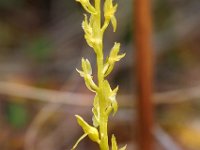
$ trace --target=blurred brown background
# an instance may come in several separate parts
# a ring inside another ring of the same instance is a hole
[[[80,5],[73,0],[1,0],[0,3],[0,150],[59,150],[70,149],[76,140],[83,133],[75,120],[74,114],[81,114],[91,123],[91,106],[93,97],[92,93],[88,92],[81,77],[76,73],[75,68],[80,68],[80,63],[81,57],[89,58],[92,63],[95,73],[95,60],[93,51],[89,48],[84,40],[81,25],[83,17],[83,11]],[[156,122],[155,133],[158,150],[200,150],[200,144],[200,43],[200,0],[155,0],[151,2],[153,6],[154,42],[156,59],[155,70],[155,102],[155,118]],[[122,46],[122,51],[127,53],[126,57],[118,64],[109,78],[109,80],[113,86],[120,85],[120,91],[118,97],[120,109],[116,116],[110,118],[109,133],[115,133],[118,141],[122,144],[128,143],[128,150],[134,149],[136,144],[137,138],[135,133],[136,125],[136,114],[134,101],[137,94],[135,74],[137,70],[133,70],[135,62],[134,54],[136,50],[133,35],[135,29],[132,23],[132,7],[133,2],[130,0],[116,0],[119,4],[117,15],[118,23],[118,30],[113,34],[110,26],[105,36],[105,53],[108,54],[110,49],[115,41],[121,42]],[[97,146],[87,139],[82,141],[78,149],[83,150],[89,149],[96,150]]]

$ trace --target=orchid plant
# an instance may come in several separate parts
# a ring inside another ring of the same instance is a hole
[[[87,13],[88,14],[84,14],[84,19],[82,23],[82,27],[84,31],[85,35],[84,36],[88,45],[93,49],[96,55],[97,65],[97,77],[98,81],[97,85],[93,80],[92,73],[92,68],[90,63],[88,59],[82,58],[82,70],[76,70],[79,72],[80,76],[84,78],[87,88],[91,91],[95,93],[92,111],[93,113],[93,125],[89,125],[83,118],[78,115],[76,115],[77,120],[78,124],[83,128],[84,133],[78,140],[75,144],[72,149],[73,150],[77,147],[78,143],[87,136],[93,141],[99,145],[100,150],[109,150],[110,147],[108,143],[108,132],[107,128],[108,124],[108,119],[110,114],[113,113],[113,115],[118,111],[118,105],[116,99],[116,95],[118,90],[118,86],[112,90],[109,83],[106,78],[112,71],[116,62],[123,58],[126,54],[118,54],[120,49],[120,43],[114,43],[114,45],[110,52],[109,56],[104,60],[103,45],[103,41],[104,33],[107,28],[109,24],[111,24],[115,33],[117,25],[115,14],[118,4],[113,4],[113,0],[104,0],[104,10],[101,10],[102,0],[94,0],[93,4],[88,0],[75,0],[80,3]],[[111,142],[111,146],[112,150],[126,150],[126,145],[122,148],[118,148],[115,136],[112,134]],[[102,15],[104,15],[104,22],[101,21]]]

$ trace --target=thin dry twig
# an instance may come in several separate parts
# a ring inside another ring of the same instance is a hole
[[[45,102],[61,104],[65,104],[79,106],[87,106],[91,104],[90,98],[91,100],[92,95],[75,93],[71,92],[64,92],[53,90],[38,88],[26,85],[19,84],[15,83],[5,82],[0,82],[0,94],[11,96],[16,96],[34,100],[39,100]],[[82,98],[83,99],[85,99],[83,104]]]
[[[0,81],[0,94],[5,95],[12,96],[16,96],[34,100],[39,100],[39,101],[51,103],[71,105],[76,106],[89,106],[93,105],[91,100],[93,96],[93,95],[82,93],[77,93],[65,91],[66,92],[60,91],[52,90],[33,87],[32,86],[24,85],[16,83],[6,82]],[[157,104],[170,104],[179,103],[191,100],[199,99],[200,97],[200,86],[195,86],[197,87],[193,87],[177,90],[160,93],[156,93],[154,96],[154,103]],[[118,97],[120,105],[123,107],[131,107],[134,106],[129,104],[130,100],[135,96],[131,95],[119,95]],[[83,101],[84,98],[84,103]]]
[[[155,129],[153,134],[155,138],[159,143],[165,150],[182,150],[182,149],[173,139],[170,135],[166,132],[158,125],[157,126],[156,124]]]

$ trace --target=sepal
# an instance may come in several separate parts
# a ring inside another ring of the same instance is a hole
[[[116,96],[118,89],[118,87],[116,87],[113,91],[110,86],[110,85],[106,79],[104,82],[104,88],[106,92],[106,94],[105,94],[107,98],[106,103],[107,106],[106,111],[109,116],[109,114],[113,109],[113,115],[115,115],[115,113],[116,113],[118,109],[118,105],[116,100]]]
[[[93,119],[93,125],[97,128],[99,126],[100,122],[100,108],[99,101],[99,97],[96,93],[94,100],[92,111],[93,112],[93,116],[92,121]]]
[[[84,19],[82,23],[82,27],[85,33],[89,35],[92,35],[93,31],[93,30],[90,23],[88,22],[88,18],[86,14],[84,14]]]
[[[116,100],[116,96],[118,91],[118,85],[111,93],[109,97],[109,99],[110,99],[113,110],[113,114],[114,116],[117,111],[118,109],[118,104]]]
[[[115,137],[116,136],[112,135],[111,142],[112,146],[112,150],[118,150],[117,142]]]
[[[95,142],[99,143],[100,141],[99,137],[99,133],[97,129],[94,127],[90,125],[86,122],[85,122],[83,118],[78,115],[75,115],[77,119],[78,124],[81,126],[85,134],[87,134],[90,139]]]
[[[115,16],[114,15],[111,19],[111,23],[113,27],[113,32],[115,32],[117,28],[117,21]]]
[[[93,28],[92,23],[93,22],[92,19],[93,18],[91,14],[90,20],[88,23],[88,19],[86,13],[84,16],[85,16],[84,21],[82,23],[82,27],[85,33],[84,37],[85,37],[87,43],[90,47],[94,48],[95,41]]]
[[[92,14],[96,14],[97,13],[95,8],[93,7],[89,1],[90,0],[76,0],[76,1],[81,3],[82,7],[88,12]]]
[[[108,60],[109,63],[112,63],[118,61],[124,57],[126,55],[124,54],[118,55],[120,48],[120,43],[115,43],[112,49],[111,50]]]
[[[92,68],[90,63],[88,59],[86,59],[82,58],[82,68],[84,73],[91,75],[92,73]]]
[[[112,150],[118,150],[118,146],[117,143],[116,138],[113,134],[111,140],[112,147]],[[126,150],[126,144],[125,146],[119,149],[120,150]]]
[[[118,150],[126,150],[127,145],[124,146]]]

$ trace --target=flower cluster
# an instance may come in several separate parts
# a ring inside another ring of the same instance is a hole
[[[97,75],[98,81],[97,85],[93,80],[92,73],[92,68],[90,63],[88,59],[82,58],[82,70],[77,70],[82,78],[83,77],[87,88],[91,91],[95,93],[92,111],[93,113],[93,126],[88,124],[83,118],[77,115],[76,116],[78,124],[82,127],[84,133],[79,139],[73,147],[72,150],[74,150],[77,146],[80,141],[87,136],[93,141],[99,144],[100,150],[109,150],[107,130],[107,124],[110,113],[113,113],[113,115],[118,111],[118,105],[116,99],[117,92],[118,90],[118,86],[113,89],[110,86],[109,82],[105,79],[112,71],[116,62],[123,58],[126,54],[118,54],[120,49],[120,43],[114,43],[114,45],[110,52],[110,54],[104,62],[103,47],[103,38],[104,32],[110,23],[111,23],[113,27],[113,31],[115,32],[117,27],[117,23],[115,15],[117,8],[117,4],[113,5],[113,0],[105,0],[103,12],[104,12],[104,22],[101,26],[101,0],[94,0],[94,7],[89,0],[75,0],[80,3],[85,10],[89,15],[84,14],[84,19],[82,23],[82,27],[84,31],[85,35],[84,36],[88,45],[93,49],[96,55],[97,59],[97,67],[98,71]],[[122,148],[118,149],[117,143],[114,135],[113,134],[111,140],[112,146],[112,150],[126,150],[126,145]]]

